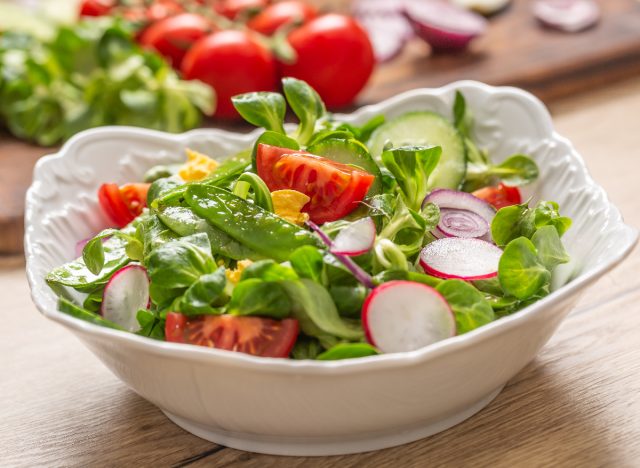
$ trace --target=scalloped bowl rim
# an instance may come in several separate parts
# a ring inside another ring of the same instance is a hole
[[[479,341],[489,339],[528,320],[550,304],[559,302],[595,281],[622,261],[631,251],[638,239],[638,230],[624,223],[620,212],[609,200],[604,189],[593,181],[582,158],[567,138],[561,136],[553,130],[551,118],[545,106],[535,97],[520,89],[512,87],[496,87],[464,79],[439,88],[422,88],[404,92],[382,102],[362,107],[348,115],[352,118],[376,112],[378,108],[392,105],[397,101],[425,94],[434,95],[445,94],[462,87],[479,88],[486,92],[504,92],[512,94],[534,105],[546,119],[545,124],[554,140],[565,142],[570,149],[572,157],[584,173],[593,190],[602,192],[617,222],[623,225],[628,232],[629,243],[606,262],[585,273],[581,273],[567,284],[535,303],[513,314],[496,320],[465,334],[452,337],[414,351],[332,361],[300,360],[259,357],[241,353],[185,344],[178,344],[154,340],[131,333],[102,327],[70,316],[46,306],[37,294],[35,273],[30,267],[33,261],[33,233],[29,228],[34,207],[33,194],[38,172],[42,166],[55,160],[64,158],[69,149],[82,141],[108,134],[112,139],[121,135],[132,135],[155,138],[159,136],[179,142],[201,134],[230,138],[238,137],[238,133],[217,129],[196,129],[180,134],[173,134],[134,127],[108,126],[87,130],[76,135],[66,142],[58,152],[41,158],[34,169],[34,180],[26,195],[25,232],[26,271],[33,302],[43,315],[74,330],[101,338],[125,342],[135,348],[161,355],[169,355],[183,359],[232,366],[241,366],[248,369],[269,372],[273,371],[298,374],[333,374],[363,372],[391,367],[411,366],[466,347],[471,347]],[[243,137],[256,136],[261,130],[257,129]],[[337,119],[345,118],[343,114],[336,114]]]

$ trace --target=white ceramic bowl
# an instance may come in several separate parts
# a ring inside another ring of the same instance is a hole
[[[470,417],[490,402],[510,378],[532,360],[576,302],[583,289],[624,258],[637,240],[637,231],[624,224],[618,210],[610,204],[603,189],[594,183],[570,142],[554,132],[548,112],[537,99],[520,90],[464,81],[443,88],[414,90],[340,118],[358,124],[381,112],[391,118],[410,110],[433,110],[449,116],[455,89],[462,90],[475,117],[477,142],[499,160],[517,152],[533,155],[542,172],[530,195],[558,201],[563,214],[573,217],[574,225],[563,239],[573,259],[554,273],[554,292],[528,308],[473,331],[412,352],[333,362],[298,361],[257,357],[195,346],[160,342],[86,323],[56,311],[56,298],[42,279],[50,269],[73,258],[75,242],[105,228],[106,222],[97,207],[96,192],[99,183],[136,181],[153,164],[181,161],[186,146],[220,158],[250,145],[258,133],[244,135],[215,130],[196,130],[179,136],[132,128],[101,128],[81,133],[69,141],[58,154],[42,158],[36,166],[33,184],[27,194],[25,245],[28,277],[36,307],[46,316],[70,328],[126,385],[157,406],[175,423],[198,436],[230,447],[257,452],[291,455],[329,455],[374,450],[412,441],[439,432]]]

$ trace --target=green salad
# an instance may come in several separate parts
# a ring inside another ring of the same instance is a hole
[[[472,140],[473,121],[462,94],[456,93],[451,119],[426,109],[388,119],[378,114],[360,125],[340,122],[327,113],[317,93],[302,81],[285,77],[282,94],[262,91],[234,97],[234,106],[248,122],[265,129],[252,147],[221,160],[188,148],[185,163],[151,168],[143,180],[121,185],[105,183],[98,190],[99,207],[114,226],[78,244],[78,259],[52,270],[45,279],[59,297],[59,311],[96,324],[154,339],[204,346],[268,357],[332,360],[415,350],[455,335],[464,334],[519,310],[549,294],[553,268],[570,260],[560,238],[572,224],[553,201],[523,202],[519,187],[536,181],[539,169],[530,157],[517,153],[497,164]],[[287,105],[299,121],[294,131],[286,132],[284,123]]]

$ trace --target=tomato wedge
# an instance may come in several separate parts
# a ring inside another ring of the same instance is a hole
[[[501,183],[496,186],[488,186],[472,192],[473,195],[491,204],[497,209],[513,205],[522,203],[522,198],[519,189],[516,187],[512,187]]]
[[[276,320],[257,317],[222,315],[217,316],[209,315],[189,317],[179,313],[171,313],[167,315],[165,330],[166,341],[192,344],[233,351],[264,357],[288,357],[296,341],[299,329],[297,320],[293,319]]]
[[[263,179],[271,191],[287,189],[295,190],[308,195],[312,199],[303,207],[303,211],[309,214],[311,220],[319,224],[336,220],[345,216],[357,208],[366,195],[375,177],[369,173],[351,166],[335,162],[331,160],[305,152],[297,152],[290,149],[277,147],[264,144],[259,144],[256,156],[256,163],[258,175]]]
[[[146,207],[146,202],[147,194],[150,184],[144,183],[138,183],[126,184],[120,187],[116,184],[112,183],[102,184],[98,192],[98,197],[100,205],[105,213],[117,226],[121,228],[127,225],[136,217],[141,214],[142,210]]]

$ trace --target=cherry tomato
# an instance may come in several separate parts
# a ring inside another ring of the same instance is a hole
[[[179,68],[185,55],[191,46],[197,41],[206,35],[211,30],[211,26],[207,20],[200,15],[189,13],[183,13],[171,17],[165,18],[152,24],[142,33],[139,42],[145,47],[154,49],[162,55],[171,63],[174,68]]]
[[[301,25],[313,19],[317,16],[317,9],[312,6],[295,0],[281,2],[271,5],[249,20],[247,24],[249,28],[266,35],[271,35],[279,28],[285,24],[295,22]]]
[[[233,20],[237,18],[241,13],[245,12],[258,11],[264,8],[269,4],[269,0],[223,0],[217,3],[214,7],[217,13]]]
[[[213,87],[217,96],[217,105],[215,116],[225,118],[237,118],[239,115],[232,104],[231,97],[238,94],[254,91],[275,91],[278,85],[277,68],[275,60],[269,50],[256,37],[254,33],[236,30],[227,30],[216,32],[199,40],[187,53],[182,62],[182,71],[186,79],[198,79]]]
[[[185,11],[185,10],[182,4],[179,0],[155,0],[146,8],[145,17],[151,23],[179,14]]]
[[[327,14],[311,21],[292,32],[287,38],[298,55],[294,64],[282,64],[282,76],[291,76],[305,81],[317,91],[328,107],[335,108],[346,106],[352,102],[365,85],[372,73],[375,61],[371,44],[366,32],[354,19],[343,15]]]
[[[295,152],[289,149],[260,144],[257,151],[256,162],[258,175],[263,179],[271,191],[286,189],[292,189],[306,194],[312,199],[303,207],[303,211],[309,214],[311,220],[317,223],[324,223],[342,218],[358,207],[360,203],[364,198],[374,180],[374,176],[362,170],[321,157],[307,153]]]
[[[492,205],[497,209],[513,205],[522,203],[522,198],[519,189],[516,187],[507,186],[501,183],[496,186],[488,186],[472,192],[473,195],[484,200]]]
[[[81,4],[79,12],[80,16],[88,16],[93,17],[104,16],[108,14],[111,10],[115,4],[115,0],[84,0]]]
[[[263,357],[288,357],[296,341],[299,329],[297,320],[293,319],[276,320],[258,317],[223,315],[215,316],[211,315],[188,317],[182,314],[170,312],[167,316],[165,327],[165,335],[166,341],[184,343],[240,352]]]
[[[142,183],[126,184],[120,187],[112,182],[108,184],[102,184],[98,192],[98,197],[100,205],[107,216],[119,227],[123,227],[130,223],[133,219],[139,215],[146,206],[146,202],[147,194],[150,184]]]

